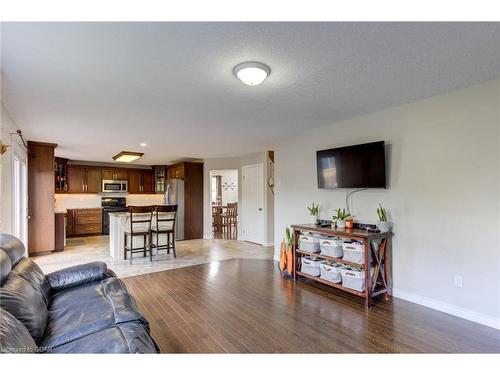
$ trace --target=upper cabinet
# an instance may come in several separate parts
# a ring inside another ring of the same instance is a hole
[[[102,172],[100,168],[90,167],[86,167],[85,170],[86,188],[86,192],[89,193],[97,193],[101,192],[102,188]]]
[[[184,164],[186,163],[179,163],[168,167],[167,174],[167,178],[170,179],[184,179],[185,175]]]
[[[97,193],[101,192],[101,188],[102,174],[101,169],[97,167],[90,167],[74,165],[67,165],[67,193]]]
[[[114,168],[116,169],[110,168],[104,168],[106,169],[102,169],[102,179],[105,180],[128,180],[128,176],[129,172],[128,169],[122,168]]]
[[[134,194],[139,194],[154,193],[153,184],[153,170],[130,170],[128,175],[129,177],[129,183],[128,190],[129,188],[129,193]]]
[[[85,165],[67,164],[67,160],[61,159],[55,162],[55,171],[56,193],[98,193],[102,192],[102,180],[123,180],[128,181],[128,192],[131,194],[141,194],[164,193],[165,185],[165,181],[167,177],[167,166],[154,167],[150,169],[117,168]],[[174,170],[174,174],[172,178],[184,178],[184,167],[180,165]]]
[[[63,158],[55,157],[55,192],[58,193],[63,193],[67,191],[67,163],[68,159]]]
[[[167,177],[167,166],[153,166],[153,184],[154,192],[157,193],[164,193],[165,191],[165,184]]]
[[[84,171],[84,167],[80,166],[72,165],[67,165],[67,193],[81,193],[85,192],[85,184]]]

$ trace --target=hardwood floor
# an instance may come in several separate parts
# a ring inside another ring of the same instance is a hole
[[[388,303],[380,302],[366,312],[362,300],[327,288],[315,282],[301,281],[296,283],[281,278],[274,262],[270,260],[244,259],[233,259],[132,277],[123,279],[129,290],[136,298],[140,309],[150,322],[152,335],[158,343],[163,353],[381,353],[500,352],[500,331],[395,298]]]

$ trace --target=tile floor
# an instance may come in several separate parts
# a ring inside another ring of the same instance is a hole
[[[128,260],[113,260],[109,255],[109,236],[104,236],[69,238],[67,244],[64,251],[32,258],[42,269],[46,273],[70,266],[95,261],[103,261],[120,277],[133,276],[195,265],[236,258],[267,259],[273,259],[273,248],[241,241],[218,239],[207,240],[203,239],[180,241],[176,242],[177,250],[177,259],[164,251],[160,253],[160,259],[150,262],[149,257],[144,258],[138,254],[134,255],[133,263],[131,266]]]

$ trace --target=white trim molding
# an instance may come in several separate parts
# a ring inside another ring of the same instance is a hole
[[[212,235],[205,235],[204,234],[203,239],[209,240],[214,239],[214,236]]]
[[[500,317],[497,317],[481,313],[444,302],[433,299],[402,290],[398,289],[393,289],[392,296],[414,303],[436,310],[452,315],[468,320],[500,330]]]

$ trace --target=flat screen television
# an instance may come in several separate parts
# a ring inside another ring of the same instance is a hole
[[[385,142],[383,141],[369,143],[317,151],[317,172],[318,188],[323,189],[350,188],[386,188],[385,153]]]

